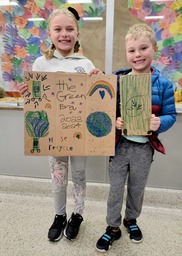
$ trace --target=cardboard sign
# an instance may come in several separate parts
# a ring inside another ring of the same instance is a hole
[[[114,155],[115,141],[116,85],[116,75],[94,75],[90,76],[86,74],[75,73],[51,72],[37,72],[25,72],[24,77],[24,82],[28,84],[28,90],[25,94],[24,99],[24,132],[24,139],[25,155],[40,156],[70,156],[101,155],[105,156]]]
[[[124,135],[150,135],[150,129],[151,107],[151,74],[143,74],[141,75],[129,75],[121,76],[120,92],[121,102],[121,109],[122,117],[124,121],[124,127],[122,131]]]

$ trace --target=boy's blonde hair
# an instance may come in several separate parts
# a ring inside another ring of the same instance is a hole
[[[155,33],[153,29],[149,26],[145,24],[141,23],[142,24],[136,24],[129,28],[129,29],[125,37],[125,42],[128,42],[130,40],[135,40],[141,38],[139,37],[144,36],[146,37],[150,40],[152,44],[154,49],[156,49],[157,45],[157,43]]]
[[[79,25],[78,21],[73,13],[66,8],[61,8],[57,9],[53,10],[53,11],[49,17],[48,22],[48,31],[50,28],[50,23],[53,18],[58,15],[62,15],[63,14],[73,19],[77,27],[78,32],[79,30]],[[53,43],[50,49],[41,49],[42,54],[44,54],[46,58],[46,59],[50,59],[52,58],[54,54],[55,48],[54,44]],[[79,41],[77,41],[74,47],[74,52],[78,52],[79,51],[79,47],[80,47]]]

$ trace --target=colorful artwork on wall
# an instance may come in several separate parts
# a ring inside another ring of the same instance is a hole
[[[131,14],[135,16],[139,19],[151,25],[155,32],[159,49],[155,59],[153,65],[160,70],[162,75],[167,78],[173,83],[175,92],[175,98],[177,106],[180,105],[182,110],[182,0],[166,1],[135,0],[128,0],[128,7]],[[156,19],[156,16],[161,16],[161,19]],[[155,16],[151,19],[146,19],[146,17],[150,18],[151,16]]]
[[[17,84],[23,81],[23,72],[30,70],[35,59],[41,55],[40,47],[49,47],[50,42],[47,31],[47,20],[52,10],[59,7],[64,8],[71,6],[76,8],[81,18],[86,16],[92,17],[101,16],[105,9],[105,5],[102,0],[95,0],[87,4],[68,4],[66,0],[16,0],[17,5],[13,6],[0,6],[0,18],[1,22],[0,27],[0,36],[1,48],[0,54],[2,65],[2,81],[7,84],[10,90],[17,90]],[[38,17],[45,19],[42,21],[32,21],[29,19]],[[80,27],[84,26],[84,21],[81,19]]]

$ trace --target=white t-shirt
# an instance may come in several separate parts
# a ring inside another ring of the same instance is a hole
[[[36,59],[33,65],[32,70],[32,71],[51,72],[55,72],[59,71],[66,72],[71,72],[88,73],[95,67],[91,61],[87,58],[80,54],[76,53],[75,53],[72,55],[65,57],[64,57],[56,50],[55,49],[54,56],[49,60],[47,60],[44,55]]]

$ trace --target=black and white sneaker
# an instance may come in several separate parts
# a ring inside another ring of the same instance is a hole
[[[76,213],[77,214],[73,213],[72,213],[71,217],[68,222],[67,225],[67,226],[64,231],[64,235],[67,239],[72,240],[76,238],[78,234],[81,223],[83,221],[83,217],[80,214]]]
[[[129,237],[133,242],[138,243],[142,242],[143,238],[143,237],[142,233],[140,229],[136,223],[136,219],[132,219],[128,220],[124,219],[123,222],[124,226],[127,228],[129,235]]]
[[[106,232],[102,235],[98,241],[97,240],[96,249],[100,252],[104,252],[108,251],[111,247],[113,242],[116,240],[118,240],[121,236],[121,231],[119,227],[117,228],[112,227],[109,226],[106,228]]]
[[[65,228],[67,223],[66,214],[64,215],[57,215],[56,213],[54,220],[54,221],[50,228],[48,232],[48,239],[51,241],[55,242],[60,240],[63,235],[64,228]]]

